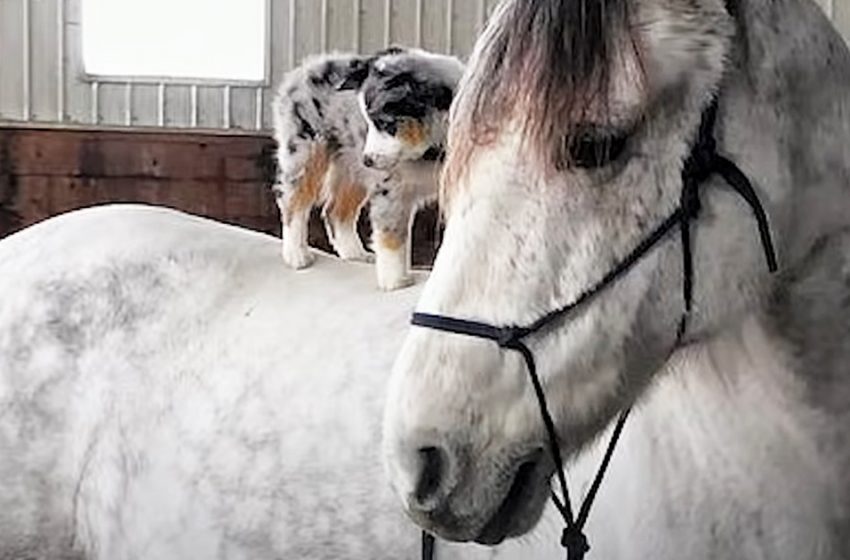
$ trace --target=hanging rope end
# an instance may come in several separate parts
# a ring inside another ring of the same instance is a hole
[[[769,233],[768,233],[764,241],[765,251],[765,255],[769,272],[772,273],[776,273],[778,270],[778,263],[774,248]]]
[[[583,560],[586,554],[590,549],[587,538],[581,529],[574,525],[565,528],[562,534],[561,545],[566,549],[567,555],[567,560]]]

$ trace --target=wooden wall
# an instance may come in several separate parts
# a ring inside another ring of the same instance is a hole
[[[274,179],[273,140],[266,136],[235,136],[162,132],[152,133],[16,128],[0,128],[0,237],[57,214],[92,205],[121,202],[145,203],[165,206],[279,236],[279,220],[277,207],[269,187]],[[414,229],[414,262],[421,265],[430,263],[435,253],[436,212],[432,209],[419,216]],[[317,208],[311,223],[311,244],[330,250]],[[369,230],[365,210],[361,220],[361,235],[368,240]]]
[[[271,158],[273,143],[269,138],[258,136],[203,136],[187,134],[37,130],[8,128],[0,130],[0,234],[6,234],[50,216],[86,206],[111,202],[140,202],[167,206],[268,232],[277,231],[278,223],[276,206],[267,185],[273,177]]]

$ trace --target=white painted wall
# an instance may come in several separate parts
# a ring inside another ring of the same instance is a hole
[[[394,43],[423,46],[432,50],[467,55],[486,17],[499,0],[270,0],[270,76],[267,84],[261,86],[218,82],[149,83],[93,82],[83,76],[80,16],[80,0],[0,0],[0,122],[28,122],[74,126],[198,128],[216,130],[251,131],[270,128],[269,110],[271,85],[306,55],[326,50],[373,51]]]
[[[253,131],[270,128],[270,86],[306,55],[326,50],[373,51],[393,43],[422,46],[432,50],[467,55],[487,16],[499,0],[270,0],[270,80],[262,87],[208,82],[174,84],[109,82],[99,83],[88,81],[83,77],[80,20],[80,0],[0,0],[0,122],[28,122],[64,126],[199,128],[204,130]],[[850,38],[850,0],[817,0],[846,36]]]

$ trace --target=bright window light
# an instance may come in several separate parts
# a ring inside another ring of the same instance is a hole
[[[90,75],[257,81],[265,80],[267,0],[82,0],[83,52],[85,72]]]

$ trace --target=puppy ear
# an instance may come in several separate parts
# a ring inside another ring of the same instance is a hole
[[[365,60],[356,60],[351,63],[341,82],[336,87],[337,91],[350,90],[355,90],[360,89],[370,73],[374,59],[367,59]]]

